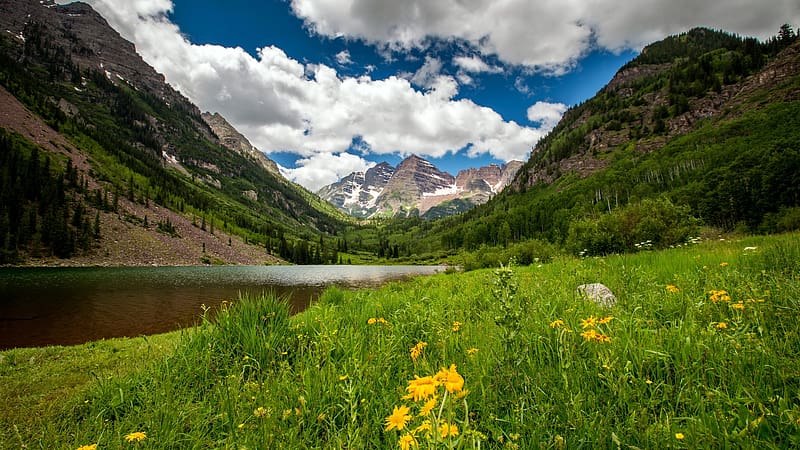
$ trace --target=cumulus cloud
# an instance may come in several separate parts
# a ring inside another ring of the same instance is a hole
[[[291,5],[295,14],[304,20],[309,28],[322,35],[360,38],[385,48],[398,50],[426,47],[432,38],[465,40],[484,54],[493,54],[506,63],[527,66],[540,71],[557,74],[570,70],[579,58],[595,45],[612,50],[628,48],[637,49],[648,43],[696,26],[707,26],[762,38],[774,35],[781,23],[800,23],[800,3],[795,0],[736,0],[648,0],[632,1],[606,0],[436,0],[292,0]]]
[[[416,154],[438,158],[467,148],[471,155],[488,153],[500,160],[525,159],[531,146],[544,134],[541,130],[504,120],[497,112],[466,99],[453,100],[458,91],[458,82],[451,76],[441,74],[441,60],[427,57],[419,71],[409,78],[425,89],[416,89],[409,80],[396,76],[376,80],[367,75],[356,77],[341,76],[334,68],[321,64],[304,64],[287,56],[283,50],[272,46],[260,48],[255,58],[242,49],[190,43],[163,14],[171,8],[170,2],[160,2],[156,8],[150,1],[91,0],[92,5],[125,37],[136,43],[138,51],[178,89],[204,110],[219,111],[258,148],[266,152],[288,151],[302,156],[297,168],[285,169],[288,176],[311,189],[333,182],[354,168],[363,169],[367,163],[362,158],[347,153],[356,138],[363,150],[375,154]]]
[[[367,164],[361,157],[346,153],[356,138],[373,154],[418,154],[437,158],[466,148],[469,155],[489,154],[500,160],[523,159],[563,112],[563,107],[537,103],[528,110],[529,125],[521,125],[467,99],[456,99],[459,84],[472,83],[471,74],[497,70],[484,62],[489,54],[501,62],[526,66],[526,70],[556,74],[568,71],[592,44],[610,49],[633,48],[699,24],[762,37],[772,36],[783,22],[800,23],[800,4],[795,0],[703,0],[643,0],[631,3],[606,0],[436,0],[291,0],[291,7],[307,26],[321,35],[364,39],[388,54],[395,49],[426,48],[436,37],[448,42],[465,42],[471,56],[453,61],[460,70],[455,77],[442,73],[442,60],[427,57],[418,71],[407,78],[397,76],[373,80],[368,69],[361,77],[344,77],[330,66],[297,62],[276,46],[260,48],[255,58],[241,48],[191,44],[166,16],[173,8],[171,0],[88,0],[118,32],[135,43],[143,57],[203,110],[219,111],[263,152],[289,151],[302,156],[297,168],[286,170],[292,178],[311,187],[337,181],[339,164],[347,170]],[[339,65],[349,61],[349,53],[335,55]]]
[[[527,116],[530,121],[535,123],[539,123],[542,129],[549,131],[556,126],[567,109],[566,105],[562,103],[552,103],[540,101],[529,107],[527,111]]]
[[[356,171],[363,172],[374,166],[375,162],[369,162],[358,156],[346,153],[319,153],[297,161],[298,168],[280,168],[286,178],[298,183],[313,191],[317,191],[322,187],[338,180]]]

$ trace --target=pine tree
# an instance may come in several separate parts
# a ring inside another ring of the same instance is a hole
[[[100,232],[100,212],[98,211],[97,210],[96,214],[93,227],[93,235],[95,240],[99,240],[101,235]]]

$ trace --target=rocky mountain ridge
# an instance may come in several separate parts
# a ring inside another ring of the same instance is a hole
[[[262,152],[253,146],[246,137],[237,130],[222,116],[217,112],[212,114],[208,112],[204,112],[201,116],[204,121],[208,125],[219,140],[220,144],[236,152],[257,162],[264,168],[278,177],[282,177],[276,163],[270,159]]]
[[[379,164],[363,172],[353,172],[339,181],[321,188],[317,194],[343,211],[355,217],[383,217],[404,216],[439,217],[460,212],[487,201],[507,186],[523,163],[519,161],[512,161],[503,165],[492,164],[487,166],[462,170],[455,176],[440,170],[430,162],[416,155],[404,159],[396,168],[385,162]]]

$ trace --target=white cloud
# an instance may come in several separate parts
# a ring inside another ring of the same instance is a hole
[[[466,73],[499,73],[503,72],[502,67],[490,66],[480,58],[476,56],[458,56],[453,59],[453,63]]]
[[[162,15],[172,7],[168,2],[159,3],[161,10],[142,1],[142,11],[135,9],[139,3],[120,0],[91,0],[92,5],[125,37],[133,41],[144,58],[166,77],[168,81],[204,110],[220,112],[259,149],[266,152],[288,151],[302,156],[297,168],[285,170],[289,176],[311,189],[333,182],[354,168],[363,168],[367,162],[346,152],[357,137],[372,154],[417,154],[436,158],[469,147],[470,155],[488,153],[500,160],[523,159],[543,134],[540,130],[506,121],[495,111],[465,99],[453,100],[458,91],[458,82],[451,76],[441,74],[441,61],[429,57],[413,78],[426,90],[415,89],[407,79],[396,77],[373,79],[368,75],[357,77],[343,77],[333,68],[320,64],[304,64],[287,56],[280,48],[262,47],[255,58],[240,48],[192,44]]]
[[[535,123],[539,123],[542,129],[549,131],[553,129],[556,126],[567,109],[567,105],[560,103],[552,103],[540,101],[529,107],[527,111],[527,116],[530,121]]]
[[[335,58],[339,65],[348,65],[352,63],[351,56],[348,50],[343,50],[336,54]]]
[[[471,85],[474,83],[474,79],[470,76],[464,72],[459,71],[456,76],[458,82],[462,84],[463,85]]]
[[[515,80],[514,85],[515,89],[519,92],[523,94],[528,94],[532,93],[530,88],[526,83],[524,78],[522,77],[517,77]]]
[[[443,65],[441,61],[437,58],[426,56],[423,64],[413,75],[410,79],[410,81],[419,86],[429,89],[433,86],[437,78],[440,77],[440,73]]]
[[[291,151],[305,158],[288,174],[310,187],[335,181],[339,176],[337,164],[354,167],[367,163],[346,153],[357,136],[373,154],[418,154],[437,158],[467,147],[470,155],[488,153],[501,160],[525,159],[531,147],[556,123],[559,109],[550,104],[532,105],[527,117],[541,128],[504,120],[497,112],[465,99],[454,100],[459,88],[455,77],[442,74],[442,61],[428,57],[417,72],[409,77],[422,91],[403,78],[343,77],[331,66],[300,63],[275,46],[259,49],[256,59],[241,48],[191,44],[165,16],[173,8],[170,0],[88,0],[118,32],[135,43],[143,57],[203,110],[220,112],[264,152]],[[484,57],[493,54],[501,61],[553,73],[566,71],[585,53],[592,39],[605,48],[635,47],[694,25],[705,25],[763,37],[774,34],[782,22],[800,23],[800,4],[793,0],[696,1],[692,0],[621,2],[606,0],[437,0],[292,0],[292,9],[312,28],[322,35],[365,38],[391,55],[390,50],[426,46],[430,37],[466,41]],[[483,70],[484,59],[462,59],[457,77],[462,84],[472,80],[467,71]]]
[[[374,166],[374,162],[367,161],[355,155],[346,153],[319,153],[297,161],[298,168],[281,168],[281,172],[289,179],[302,185],[314,192],[326,185],[333,183],[353,172],[359,171],[363,172]]]
[[[360,38],[388,49],[425,48],[429,38],[465,40],[485,54],[496,54],[501,61],[530,67],[540,71],[558,73],[567,72],[595,41],[600,47],[613,50],[628,48],[637,49],[648,43],[697,26],[707,26],[762,38],[774,35],[783,22],[800,23],[800,2],[793,0],[652,0],[629,1],[609,0],[404,0],[291,0],[292,10],[313,30],[322,35]]]

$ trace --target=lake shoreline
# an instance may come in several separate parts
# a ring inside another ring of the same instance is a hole
[[[169,331],[191,325],[202,311],[213,308],[246,292],[257,294],[270,292],[287,301],[293,313],[303,311],[330,286],[345,288],[375,287],[390,282],[445,272],[444,266],[417,266],[275,265],[241,265],[207,266],[90,266],[0,267],[0,314],[0,349],[49,345],[72,345],[104,338],[146,335]]]

